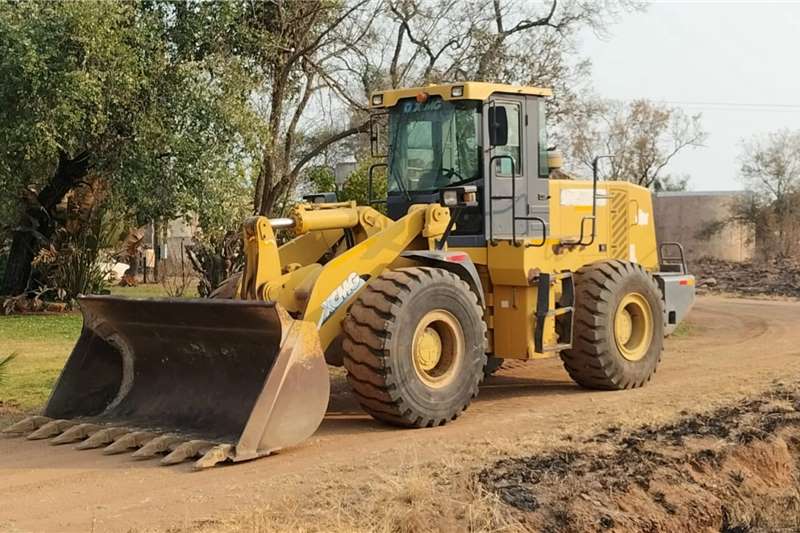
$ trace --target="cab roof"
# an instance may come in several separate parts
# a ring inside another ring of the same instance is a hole
[[[547,88],[480,82],[458,82],[460,83],[437,84],[431,84],[427,86],[387,90],[373,92],[370,98],[370,108],[386,108],[395,106],[400,99],[413,98],[422,93],[426,93],[430,96],[439,96],[445,100],[477,100],[484,101],[494,94],[515,94],[539,96],[552,96],[552,90]],[[464,88],[460,96],[453,96],[453,88]],[[383,98],[378,105],[377,101],[379,96]]]

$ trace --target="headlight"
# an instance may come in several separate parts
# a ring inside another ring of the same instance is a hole
[[[373,94],[371,98],[371,102],[372,106],[382,106],[383,104],[383,95],[381,94]]]
[[[463,97],[464,93],[464,86],[453,86],[451,90],[451,97]]]
[[[458,205],[458,190],[444,190],[442,196],[442,204],[445,206],[450,207]]]
[[[474,184],[447,188],[440,190],[440,205],[450,208],[455,207],[473,207],[478,205],[477,194],[477,188]]]

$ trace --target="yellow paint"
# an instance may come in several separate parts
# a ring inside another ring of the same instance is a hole
[[[312,231],[335,229],[354,228],[359,222],[359,213],[355,201],[331,204],[324,204],[302,203],[295,206],[289,214],[295,223],[294,232],[299,235]]]
[[[421,380],[431,388],[442,388],[451,384],[456,376],[456,371],[465,352],[465,343],[463,331],[456,318],[449,312],[442,310],[436,310],[426,313],[418,323],[411,341],[414,369]]]
[[[496,357],[519,359],[535,359],[551,357],[552,353],[536,353],[533,339],[538,289],[534,286],[523,287],[513,286],[495,286],[493,297],[493,339],[492,352]],[[548,317],[545,321],[543,341],[544,346],[556,344],[555,317]],[[557,293],[555,284],[551,289],[551,303],[556,295],[560,296],[560,285]]]
[[[597,218],[594,242],[585,246],[574,245],[580,235],[581,218],[585,227],[583,242],[588,243],[591,235],[591,222],[585,218],[591,215],[591,181],[551,180],[549,185],[550,203],[550,225],[548,237],[544,246],[531,246],[540,242],[540,238],[527,239],[517,246],[508,241],[501,241],[486,248],[464,248],[476,264],[487,264],[489,276],[482,281],[491,320],[490,343],[494,354],[500,357],[528,359],[553,355],[536,353],[532,345],[537,290],[535,280],[539,272],[557,273],[563,271],[575,271],[587,264],[614,258],[638,263],[650,271],[658,269],[658,254],[653,223],[651,194],[648,190],[626,182],[600,182],[597,189],[605,195],[598,202],[596,214]],[[549,317],[545,324],[544,345],[556,344],[555,318]],[[561,283],[557,282],[551,289],[550,302],[556,302],[561,296]],[[587,197],[582,206],[580,196]],[[567,192],[562,202],[563,190]]]
[[[278,279],[281,275],[281,266],[277,243],[269,221],[266,217],[257,216],[248,218],[244,223],[243,232],[243,239],[245,245],[246,263],[240,287],[241,297],[245,299],[265,299],[262,292],[268,282]]]
[[[442,348],[442,342],[441,338],[434,328],[428,327],[421,332],[419,337],[414,344],[414,355],[420,368],[424,371],[429,371],[436,367],[441,358]]]
[[[292,212],[301,234],[278,249],[267,219],[251,219],[245,226],[247,261],[243,282],[242,297],[273,300],[308,322],[319,324],[319,337],[324,349],[341,331],[341,322],[360,287],[350,290],[348,284],[359,278],[373,279],[387,269],[413,265],[413,261],[399,255],[406,250],[433,248],[451,219],[449,209],[436,205],[413,205],[405,217],[395,222],[369,207],[357,207],[351,203],[303,205]],[[554,354],[535,352],[533,338],[537,300],[537,280],[540,273],[574,272],[584,265],[611,258],[637,262],[651,271],[656,269],[658,261],[650,193],[646,189],[624,182],[599,182],[595,236],[591,243],[591,183],[586,181],[550,180],[550,226],[545,245],[537,246],[539,238],[523,240],[517,245],[503,239],[491,246],[458,248],[468,254],[478,270],[486,301],[485,319],[490,352],[499,357],[526,359],[546,357]],[[615,323],[624,347],[636,336],[636,312],[628,310],[617,316]],[[342,286],[347,297],[321,325],[323,302]],[[543,339],[545,346],[557,344],[556,318],[547,317]],[[435,353],[433,332],[423,333],[420,348],[424,353]],[[562,296],[563,283],[555,280],[548,289],[551,306]],[[354,246],[347,250],[343,229],[350,228],[354,237]],[[578,244],[582,223],[584,228],[584,244]],[[633,347],[629,356],[634,358],[640,349]]]
[[[343,238],[343,233],[342,228],[322,231],[313,231],[296,237],[279,247],[280,264],[285,267],[292,264],[305,265],[316,262],[340,240]]]
[[[423,231],[426,209],[414,209],[406,216],[354,247],[329,261],[323,269],[310,295],[304,320],[319,324],[323,311],[322,303],[353,273],[362,276],[376,277],[386,269],[409,245]],[[356,294],[352,294],[346,305],[341,305],[319,328],[319,335],[324,350],[341,331],[341,321]]]
[[[531,325],[536,305],[536,290],[532,287],[517,287],[505,285],[495,286],[493,315],[494,321],[493,333],[494,337],[493,353],[499,357],[507,358],[528,359],[529,347],[533,340]]]
[[[322,265],[316,263],[312,263],[301,267],[281,276],[278,280],[268,283],[265,292],[266,300],[279,302],[287,311],[295,313],[304,311],[306,306],[307,300],[312,288],[322,269]]]
[[[370,100],[371,108],[377,109],[395,106],[399,100],[407,98],[414,98],[421,93],[426,93],[430,96],[439,96],[445,100],[474,100],[485,101],[494,94],[514,94],[540,96],[552,96],[552,90],[548,88],[531,87],[479,82],[464,82],[451,84],[431,85],[423,87],[396,89],[375,92],[371,96],[383,95],[383,104],[378,106],[372,105],[372,96]],[[452,97],[452,88],[454,87],[463,87],[463,95],[458,97]]]
[[[487,257],[487,248],[479,248],[467,247],[465,248],[453,248],[451,249],[456,250],[462,251],[468,254],[473,263],[477,265],[486,265],[488,260]]]
[[[653,312],[645,297],[638,293],[628,293],[620,302],[615,313],[614,324],[614,339],[618,349],[624,358],[631,361],[641,360],[646,354],[651,345],[654,328]]]
[[[426,206],[425,213],[425,226],[422,233],[423,238],[435,239],[442,236],[451,219],[449,209],[435,204]]]

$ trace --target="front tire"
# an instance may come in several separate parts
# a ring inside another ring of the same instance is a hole
[[[616,260],[608,260],[588,265],[575,272],[576,289],[575,316],[572,348],[561,353],[565,368],[575,382],[584,387],[593,389],[618,390],[640,387],[650,380],[660,362],[663,346],[663,322],[664,310],[659,288],[652,277],[638,264]]]
[[[484,368],[484,377],[487,378],[493,375],[502,368],[505,359],[501,358],[492,356],[487,356],[487,362]]]
[[[374,418],[391,424],[412,427],[428,427],[442,425],[458,416],[477,394],[486,361],[483,313],[476,296],[467,283],[451,272],[441,269],[425,267],[412,267],[385,272],[369,284],[356,299],[343,323],[344,365],[348,372],[348,380],[359,403]]]

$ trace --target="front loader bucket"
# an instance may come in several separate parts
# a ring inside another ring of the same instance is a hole
[[[329,379],[315,324],[293,319],[281,308],[273,303],[234,300],[130,299],[101,296],[80,298],[85,327],[57,382],[42,417],[31,417],[7,429],[5,433],[29,433],[28,439],[55,437],[51,443],[80,442],[79,449],[104,446],[109,453],[138,449],[133,456],[151,456],[157,453],[169,453],[162,462],[168,464],[201,455],[196,465],[201,468],[228,459],[236,461],[258,457],[305,440],[316,431],[326,411],[329,395]]]

